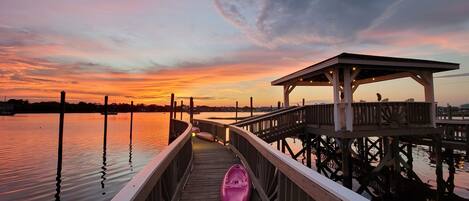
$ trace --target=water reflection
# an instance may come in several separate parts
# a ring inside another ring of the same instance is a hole
[[[55,199],[56,201],[60,201],[61,184],[62,180],[61,179],[61,167],[60,170],[57,171],[56,180],[56,190]]]
[[[105,189],[106,171],[107,169],[106,165],[107,167],[106,158],[106,144],[104,144],[103,147],[102,167],[101,168],[101,185],[102,191],[103,189],[102,195],[105,195],[106,194]]]

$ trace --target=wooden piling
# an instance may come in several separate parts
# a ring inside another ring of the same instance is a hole
[[[105,96],[104,103],[104,134],[103,145],[105,149],[107,142],[107,124],[108,108],[108,96]]]
[[[132,143],[132,139],[133,125],[133,101],[131,101],[130,110],[130,143]]]
[[[280,109],[281,107],[281,102],[279,100],[277,104],[277,109]]]
[[[235,122],[237,122],[238,118],[238,101],[236,101],[235,112]]]
[[[307,167],[311,168],[312,166],[312,159],[311,161],[312,156],[311,152],[312,146],[311,142],[312,138],[311,140],[311,136],[310,134],[306,134],[306,141],[307,139],[306,146],[307,146],[306,151],[306,161]]]
[[[443,171],[442,162],[443,162],[441,146],[442,147],[441,137],[440,134],[435,134],[433,135],[434,143],[435,147],[434,148],[436,157],[436,161],[435,166],[436,164],[435,171],[437,179],[437,193],[436,200],[442,200],[442,197],[445,191],[445,182],[443,178]]]
[[[174,106],[173,111],[174,109],[174,114],[173,119],[176,119],[177,117],[177,101],[174,101]]]
[[[190,97],[190,105],[189,109],[190,117],[190,123],[193,123],[193,114],[194,110],[193,112],[194,108],[193,97]]]
[[[466,160],[469,160],[469,125],[467,125],[465,126],[466,138],[466,150],[465,154]]]
[[[180,107],[180,120],[182,120],[183,116],[183,108],[184,104],[183,106],[183,100],[181,100]]]
[[[168,116],[170,117],[169,120],[169,131],[168,144],[169,144],[175,139],[173,135],[173,122],[172,120],[173,116],[174,102],[174,93],[172,93],[171,96],[169,111],[170,115]]]
[[[65,91],[62,91],[61,94],[60,109],[59,126],[59,130],[58,149],[58,156],[57,173],[61,172],[62,166],[62,159],[63,141],[63,131],[64,121],[65,103],[65,95],[66,95]]]
[[[250,115],[252,118],[253,114],[253,99],[254,98],[250,97]]]
[[[305,106],[305,99],[303,97],[302,102],[302,106]]]
[[[350,189],[352,189],[352,161],[349,143],[349,139],[342,138],[340,146],[342,155],[342,175],[343,179],[342,183],[344,187],[346,187]]]

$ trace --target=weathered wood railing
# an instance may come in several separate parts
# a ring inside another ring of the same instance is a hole
[[[270,113],[254,118],[232,124],[250,131],[265,140],[275,140],[275,136],[281,135],[287,132],[293,133],[297,129],[305,125],[314,125],[319,126],[323,125],[330,126],[334,125],[334,104],[322,104],[318,105],[311,105],[299,107],[293,107],[277,112]],[[353,126],[359,128],[364,128],[369,126],[374,128],[379,127],[387,127],[432,126],[431,108],[433,104],[425,102],[372,102],[368,103],[352,103],[353,115]]]
[[[305,106],[301,107],[292,107],[283,111],[261,116],[261,117],[233,124],[234,125],[240,127],[253,133],[257,136],[269,142],[274,139],[278,137],[284,133],[296,128],[301,128],[306,122],[306,113]]]
[[[466,153],[469,153],[469,121],[455,120],[437,120],[436,124],[437,126],[438,127],[443,129],[443,131],[442,140],[450,142],[458,142],[456,143],[460,146],[454,146],[454,149],[455,148],[466,151]]]
[[[178,136],[169,146],[164,149],[153,159],[136,175],[125,186],[112,200],[115,201],[137,201],[144,200],[148,201],[161,200],[177,200],[180,195],[179,193],[186,181],[192,165],[192,147],[191,134],[192,124],[185,122],[172,119],[174,127],[174,131],[180,132]]]
[[[425,102],[374,102],[370,103],[352,103],[353,113],[353,125],[374,125],[383,126],[390,125],[405,126],[416,125],[414,126],[423,125],[429,125],[432,123],[431,110],[432,104]]]
[[[227,125],[220,123],[211,121],[196,119],[198,120],[194,120],[194,126],[198,127],[201,131],[208,132],[214,135],[217,140],[218,141],[224,143],[222,144],[226,144],[227,140],[226,138],[227,132]]]
[[[276,150],[264,141],[250,132],[241,128],[234,126],[229,126],[230,148],[236,153],[248,170],[257,196],[261,200],[277,200],[281,201],[300,200],[356,200],[354,201],[366,200],[365,198],[325,177],[284,154]]]
[[[332,104],[321,104],[319,105],[312,105],[306,106],[306,121],[308,124],[321,125],[334,125],[334,105]]]

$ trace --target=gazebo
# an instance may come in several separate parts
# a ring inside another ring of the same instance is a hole
[[[433,73],[451,70],[459,69],[459,64],[446,62],[404,58],[389,57],[347,53],[343,53],[305,68],[296,72],[290,74],[271,82],[272,86],[283,86],[284,106],[289,108],[289,94],[294,90],[296,86],[332,86],[333,92],[333,109],[334,131],[354,131],[354,124],[356,127],[374,117],[368,114],[370,107],[375,107],[378,105],[368,104],[359,104],[353,102],[353,95],[357,88],[361,85],[395,79],[409,77],[413,79],[424,87],[425,95],[425,102],[411,104],[411,106],[404,109],[408,111],[401,111],[403,104],[396,102],[386,104],[391,113],[387,115],[390,121],[393,117],[399,124],[398,114],[405,115],[404,124],[408,126],[414,123],[425,123],[433,127],[435,126],[435,104],[433,80]],[[373,121],[382,121],[383,117]],[[414,110],[413,112],[406,109]]]

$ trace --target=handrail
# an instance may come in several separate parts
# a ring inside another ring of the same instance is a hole
[[[273,117],[279,115],[280,115],[294,111],[300,110],[306,107],[307,106],[302,106],[298,107],[294,106],[287,109],[283,110],[279,112],[274,112],[276,111],[266,114],[267,115],[258,116],[255,118],[245,121],[241,122],[237,122],[237,123],[231,125],[240,126],[241,126],[256,122]]]
[[[254,172],[257,172],[257,176],[263,178],[255,178],[265,180],[267,174],[270,174],[271,178],[277,177],[279,191],[275,193],[270,193],[269,197],[277,195],[278,200],[296,200],[305,195],[315,200],[322,200],[365,201],[367,199],[351,190],[346,188],[298,162],[277,150],[272,148],[269,144],[264,141],[250,132],[236,126],[230,125],[230,145],[246,158],[249,165]],[[267,166],[275,167],[278,171],[258,172],[263,170],[261,167],[269,167]],[[295,190],[290,189],[296,187],[300,188]],[[270,189],[263,189],[268,193]],[[292,190],[287,194],[285,190]],[[269,164],[262,164],[266,162],[267,160]],[[252,152],[256,149],[257,153]],[[266,183],[266,181],[260,183]],[[281,173],[278,175],[274,174]]]
[[[237,125],[242,124],[249,121],[253,120],[257,120],[265,118],[266,116],[270,116],[275,114],[279,114],[285,111],[289,110],[293,108],[298,108],[295,106],[291,106],[289,107],[283,108],[275,110],[271,112],[266,113],[261,115],[254,116],[246,118],[231,124],[232,125]]]
[[[186,126],[185,129],[178,128],[183,131],[172,143],[165,148],[155,157],[136,175],[121,189],[117,195],[113,197],[112,201],[126,201],[161,200],[177,200],[180,192],[186,180],[192,164],[192,146],[191,135],[192,125],[187,122],[176,120],[172,120],[177,122],[174,126]]]
[[[230,141],[228,146],[241,160],[247,169],[256,192],[260,200],[305,200],[307,196],[315,200],[341,200],[345,201],[352,200],[365,201],[367,199],[331,180],[282,153],[276,150],[263,140],[254,134],[239,127],[206,120],[202,120],[204,124],[212,124],[213,127],[218,127],[222,129],[228,128]],[[205,131],[201,126],[201,131]]]

